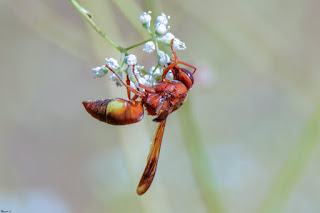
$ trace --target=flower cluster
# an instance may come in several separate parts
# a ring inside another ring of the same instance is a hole
[[[140,83],[148,87],[153,87],[157,81],[161,80],[162,74],[165,68],[172,60],[168,54],[163,51],[159,49],[159,42],[172,47],[173,50],[185,50],[186,48],[185,43],[176,38],[173,34],[169,32],[170,26],[167,26],[170,16],[168,16],[163,13],[156,18],[156,22],[154,25],[154,31],[151,30],[151,11],[142,13],[139,18],[139,19],[143,27],[147,30],[151,37],[151,38],[145,41],[132,46],[132,48],[126,48],[131,49],[140,45],[144,45],[143,46],[142,50],[147,53],[152,53],[156,50],[156,54],[158,63],[154,66],[152,66],[149,70],[145,70],[143,66],[139,65],[138,60],[136,55],[130,54],[126,54],[126,57],[121,57],[120,64],[116,59],[112,58],[106,58],[106,64],[92,69],[94,74],[94,78],[103,78],[111,69],[117,74],[113,74],[108,78],[116,82],[117,87],[122,85],[120,79],[124,80],[123,75],[129,78],[131,86],[138,89]],[[172,79],[173,77],[172,73],[169,71],[166,77],[168,79]]]

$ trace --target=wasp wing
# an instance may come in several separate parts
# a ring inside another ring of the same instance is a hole
[[[140,195],[144,194],[148,189],[151,185],[154,178],[156,172],[161,145],[164,131],[166,122],[166,118],[160,122],[160,123],[157,129],[150,151],[147,161],[147,164],[138,186],[137,189],[137,194]]]

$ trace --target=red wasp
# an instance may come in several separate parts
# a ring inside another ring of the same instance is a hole
[[[115,74],[122,84],[126,87],[129,101],[120,98],[85,101],[83,101],[83,104],[88,113],[95,118],[103,122],[113,125],[124,125],[138,122],[143,118],[144,112],[143,105],[149,114],[149,115],[158,116],[152,121],[160,122],[154,137],[144,172],[137,188],[137,194],[140,195],[144,194],[150,186],[154,178],[156,172],[161,145],[167,117],[171,113],[181,107],[185,100],[186,100],[188,91],[192,88],[194,82],[193,75],[196,71],[195,67],[184,62],[178,61],[177,55],[173,49],[173,39],[171,43],[173,58],[164,70],[161,81],[153,88],[140,84],[134,72],[133,72],[139,87],[144,89],[144,91],[140,91],[139,89],[135,89],[130,86],[130,81],[127,75],[126,84],[116,72],[106,65],[109,70]],[[178,64],[185,65],[195,70],[192,73],[187,69],[179,67]],[[173,80],[166,79],[166,76],[170,69],[173,75]],[[131,91],[134,95],[131,99],[130,95]],[[136,99],[138,98],[142,99],[139,101]]]

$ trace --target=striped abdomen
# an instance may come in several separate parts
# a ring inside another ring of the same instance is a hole
[[[126,100],[117,98],[115,99],[108,99],[88,101],[83,101],[83,104],[88,113],[93,117],[103,122],[113,125],[123,125],[135,123],[140,121],[143,117],[144,113],[142,103],[138,101]]]

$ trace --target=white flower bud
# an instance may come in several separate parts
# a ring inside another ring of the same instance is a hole
[[[118,69],[120,67],[116,59],[112,58],[105,58],[106,64],[107,66],[114,70]]]
[[[163,36],[159,38],[158,39],[158,40],[163,42],[167,44],[171,44],[171,40],[175,38],[175,36],[171,33],[169,32],[167,33]]]
[[[170,16],[167,17],[163,12],[161,15],[157,17],[157,22],[162,24],[167,25],[168,23],[168,19],[170,19]]]
[[[147,12],[149,13],[143,12],[142,16],[141,14],[139,18],[139,19],[142,24],[149,23],[150,23],[152,18],[151,17],[150,15],[151,11]]]
[[[101,78],[105,76],[108,71],[108,69],[104,66],[106,65],[101,65],[103,66],[96,67],[92,69],[92,70],[94,74],[94,78]]]
[[[139,83],[146,86],[146,79],[143,77],[139,77],[138,79]]]
[[[135,65],[134,69],[133,71],[133,66],[129,65],[126,71],[127,75],[128,75],[131,82],[132,83],[135,85],[135,88],[138,87],[138,80],[140,83],[141,75],[142,75],[140,71],[139,71]]]
[[[158,56],[160,66],[161,65],[167,65],[170,61],[170,57],[162,51],[159,51],[157,56]]]
[[[176,50],[185,50],[186,48],[185,43],[180,41],[179,39],[175,38],[174,37],[173,44],[173,49]]]
[[[166,76],[165,78],[171,80],[173,80],[173,76],[174,77],[172,72],[170,71],[169,71]]]
[[[161,23],[157,23],[155,26],[155,30],[157,34],[162,35],[166,33],[170,28],[170,26],[167,27],[167,26]]]
[[[131,54],[129,54],[129,55],[125,57],[125,60],[126,64],[130,65],[128,66],[132,65],[136,65],[137,63],[137,57],[135,55]]]
[[[149,70],[149,73],[153,76],[158,77],[156,76],[161,76],[163,72],[158,66],[156,70],[155,67],[156,66],[152,66]]]
[[[135,67],[137,70],[142,71],[140,70],[144,71],[144,66],[140,65],[137,64]]]
[[[150,26],[151,19],[152,19],[150,15],[148,15],[152,12],[150,11],[147,12],[149,13],[143,12],[142,16],[141,14],[139,18],[139,19],[142,24],[145,28],[149,28]]]
[[[136,65],[134,70],[133,71],[133,66],[129,66],[127,70],[127,72],[129,75],[133,75],[133,73],[138,77],[142,76],[142,74],[139,69],[138,66],[140,65]]]
[[[117,86],[122,86],[122,83],[121,82],[115,74],[112,74],[109,78],[110,80],[115,81]],[[118,72],[117,73],[120,77],[121,79],[122,77],[122,73]]]
[[[144,44],[143,51],[147,52],[148,53],[152,53],[155,49],[155,45],[153,41],[148,41],[148,42]]]
[[[155,80],[152,76],[153,75],[147,74],[143,76],[143,78],[145,82],[144,85],[150,87],[154,86],[156,81]]]

